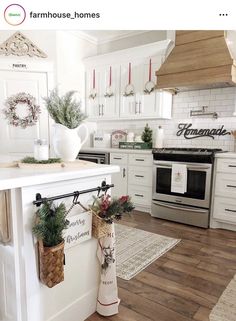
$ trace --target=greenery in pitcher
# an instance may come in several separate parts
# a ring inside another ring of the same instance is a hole
[[[60,203],[58,206],[54,205],[52,201],[48,201],[43,204],[37,212],[36,215],[37,218],[36,223],[32,230],[37,239],[41,239],[45,247],[50,247],[55,246],[59,244],[64,241],[63,236],[63,230],[67,228],[69,221],[66,219],[67,211],[64,203]]]
[[[51,91],[49,97],[44,97],[43,99],[46,105],[49,114],[53,120],[57,123],[65,126],[70,129],[73,129],[78,127],[82,121],[86,118],[85,114],[81,110],[81,103],[72,97],[75,93],[75,91],[68,91],[65,95],[59,96],[58,89],[56,88]]]

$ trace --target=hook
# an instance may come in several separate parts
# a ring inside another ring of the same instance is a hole
[[[80,195],[79,191],[75,191],[77,192],[73,192],[75,193],[73,201],[74,206],[75,205],[78,203],[79,193]]]
[[[101,187],[99,186],[98,185],[98,190],[97,197],[99,197],[101,191]]]

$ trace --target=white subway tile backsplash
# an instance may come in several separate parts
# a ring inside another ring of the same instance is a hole
[[[236,105],[236,88],[232,87],[228,88],[223,88],[200,90],[195,91],[181,92],[173,96],[173,111],[171,120],[163,120],[159,119],[155,120],[133,120],[102,122],[98,122],[98,128],[110,132],[118,128],[130,130],[138,134],[140,134],[147,122],[153,130],[154,138],[156,129],[160,124],[164,130],[164,146],[169,147],[190,147],[221,148],[225,150],[232,151],[234,150],[234,141],[231,135],[220,137],[216,136],[214,140],[207,137],[187,140],[182,137],[177,137],[176,134],[179,123],[192,123],[192,128],[220,128],[223,124],[228,131],[236,130],[236,117],[233,117],[233,113]],[[194,117],[190,117],[190,110],[199,110],[204,104],[208,106],[207,112],[217,112],[219,116],[219,119],[214,119],[209,116]]]

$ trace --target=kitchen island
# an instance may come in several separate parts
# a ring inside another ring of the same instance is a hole
[[[105,180],[108,185],[111,181],[111,174],[119,171],[119,166],[100,165],[88,163],[83,163],[80,167],[43,169],[0,168],[0,191],[8,191],[10,202],[9,228],[11,237],[9,241],[4,244],[0,242],[0,321],[81,321],[85,319],[95,311],[100,269],[96,256],[97,246],[97,240],[92,238],[75,246],[65,249],[64,281],[51,289],[41,283],[39,279],[37,241],[32,234],[32,227],[34,223],[37,207],[32,204],[38,192],[44,197],[49,197],[97,187]],[[97,195],[97,191],[80,195],[79,199],[84,206],[91,204],[93,195]],[[64,202],[68,209],[71,205],[74,197],[67,197],[54,202]],[[83,211],[79,206],[73,211],[77,214]]]

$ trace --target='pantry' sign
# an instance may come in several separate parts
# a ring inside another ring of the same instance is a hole
[[[66,228],[64,238],[65,240],[65,249],[67,249],[78,244],[88,240],[91,239],[92,218],[92,214],[89,212],[84,212],[77,215],[72,216],[67,218],[69,220],[69,224],[67,230]]]

